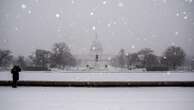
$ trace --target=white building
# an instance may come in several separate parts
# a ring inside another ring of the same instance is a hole
[[[98,70],[107,68],[109,65],[111,59],[111,55],[104,54],[103,49],[103,47],[101,43],[98,38],[97,34],[96,33],[96,37],[92,43],[88,51],[88,54],[84,55],[78,55],[77,57],[79,61],[80,64],[78,65],[81,67],[85,67],[90,69],[94,69]]]

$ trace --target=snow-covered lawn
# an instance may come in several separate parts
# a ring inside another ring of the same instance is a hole
[[[13,89],[9,87],[0,87],[0,110],[194,110],[194,88],[169,87],[167,88],[162,87],[150,88],[61,88],[55,87],[51,88],[45,87],[20,87],[16,89]]]
[[[124,73],[75,73],[65,72],[47,71],[38,72],[32,71],[24,71],[20,73],[20,80],[32,80],[51,81],[194,81],[194,72],[144,72],[146,73],[142,72],[136,73],[138,72]],[[8,71],[4,71],[6,72],[0,72],[0,80],[11,80],[12,77],[10,72]]]

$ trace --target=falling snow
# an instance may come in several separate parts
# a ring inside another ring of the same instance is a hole
[[[119,7],[123,7],[125,5],[121,2],[120,2],[116,5]]]
[[[29,9],[28,14],[31,14],[33,12],[30,10]]]
[[[167,0],[163,0],[163,3],[167,3]]]
[[[56,18],[60,18],[60,14],[58,13],[54,16],[56,16]]]
[[[107,4],[107,1],[103,1],[102,4],[105,5]]]
[[[111,24],[109,23],[108,22],[107,27],[111,27]]]
[[[115,25],[118,23],[115,21],[112,23]]]
[[[36,3],[39,3],[39,0],[35,0]]]
[[[177,11],[176,16],[180,16],[180,15]]]
[[[21,7],[22,9],[26,9],[28,7],[24,4],[22,4]]]
[[[18,31],[20,29],[17,27],[15,27],[15,30]]]
[[[183,11],[183,14],[186,15],[188,13],[185,11]]]
[[[184,16],[184,19],[187,20],[188,18],[188,16]]]
[[[90,15],[93,16],[94,14],[94,12],[90,12]]]
[[[139,4],[138,6],[130,7],[133,6],[133,2],[129,1],[119,0],[114,1],[110,0],[102,0],[89,3],[84,2],[80,0],[70,0],[63,5],[68,5],[67,9],[63,7],[58,6],[57,8],[51,7],[55,9],[56,13],[52,13],[52,11],[49,13],[45,12],[44,17],[41,13],[45,11],[45,10],[36,11],[40,8],[44,7],[44,3],[39,0],[32,0],[32,3],[24,2],[20,2],[17,6],[19,9],[19,11],[15,13],[15,16],[7,12],[4,14],[7,21],[11,17],[15,18],[19,21],[25,23],[26,15],[33,18],[35,16],[44,20],[50,24],[49,17],[57,18],[58,20],[55,21],[57,25],[55,31],[56,32],[60,33],[60,37],[67,33],[67,36],[76,36],[77,32],[73,30],[83,30],[82,34],[89,33],[95,31],[101,34],[101,36],[117,36],[125,38],[130,37],[130,44],[137,44],[133,42],[134,40],[143,43],[151,42],[151,40],[155,40],[160,39],[160,37],[168,36],[172,35],[177,36],[176,38],[181,38],[181,36],[188,36],[193,35],[191,31],[187,33],[183,32],[182,29],[175,27],[169,30],[169,35],[156,35],[152,36],[152,30],[154,34],[157,33],[162,33],[160,30],[164,27],[157,27],[158,29],[153,29],[155,28],[152,22],[148,24],[152,27],[150,29],[146,29],[147,22],[145,21],[157,21],[158,13],[163,21],[164,18],[164,24],[171,24],[167,21],[173,20],[179,26],[183,26],[181,25],[188,22],[188,27],[184,27],[185,30],[192,30],[191,26],[193,27],[194,23],[193,18],[193,12],[189,9],[193,4],[193,0],[183,0],[182,2],[178,2],[174,6],[169,8],[168,5],[172,2],[176,3],[176,1],[164,0],[152,0],[151,4],[158,4],[156,5],[149,5],[149,8],[143,7],[145,5]],[[16,24],[11,26],[11,30],[20,31],[24,29],[21,22],[21,24]],[[174,39],[167,43],[170,44],[175,45],[175,43],[180,44]],[[139,47],[139,45],[127,45],[133,49],[137,46]],[[166,9],[170,11],[165,14],[159,12],[164,11]],[[137,11],[130,10],[135,7],[139,7]],[[148,19],[141,18],[136,18],[136,14],[139,17],[143,16]],[[152,6],[158,6],[155,12]],[[152,11],[146,15],[145,12],[152,10]],[[109,31],[104,32],[100,30],[106,29]],[[71,31],[64,31],[64,27],[65,29]],[[148,2],[142,1],[144,2],[148,4]],[[96,31],[96,27],[99,29]],[[151,37],[145,37],[149,35]],[[70,5],[75,4],[77,5]],[[137,21],[140,20],[141,22]],[[170,42],[173,41],[173,43]]]
[[[94,30],[95,32],[96,28],[95,26],[94,26],[92,26],[92,30]]]
[[[134,49],[135,49],[135,45],[131,45],[131,48]]]
[[[75,2],[76,1],[72,0],[71,3],[74,4]]]
[[[175,42],[171,42],[172,47],[173,46],[176,46]]]
[[[192,3],[192,0],[185,0],[185,2],[190,3]]]
[[[179,36],[179,32],[175,32],[176,37],[178,34]]]

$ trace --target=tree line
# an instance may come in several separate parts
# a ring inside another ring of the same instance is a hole
[[[20,66],[22,67],[20,68],[32,67],[53,68],[58,68],[63,69],[66,67],[72,67],[78,65],[78,61],[72,54],[70,49],[67,45],[66,43],[62,42],[58,43],[55,43],[52,48],[51,50],[37,49],[30,55],[28,57],[20,56],[15,57],[13,56],[11,51],[9,50],[4,50],[0,49],[0,69],[9,67],[11,65],[16,64]],[[140,51],[133,53],[125,52],[125,50],[121,49],[117,55],[111,59],[109,63],[111,65],[115,67],[131,69],[135,68],[139,68],[160,67],[167,67],[171,69],[175,69],[179,66],[183,65],[184,64],[186,55],[184,51],[181,47],[175,46],[170,46],[165,50],[161,56],[157,56],[152,49],[148,48],[141,49]]]
[[[13,56],[11,51],[9,50],[4,50],[0,49],[0,67],[2,68],[6,68],[10,66],[12,64],[16,64],[20,66],[22,67],[20,68],[33,67],[50,68],[60,68],[62,69],[66,67],[67,66],[75,66],[76,64],[76,60],[74,56],[72,54],[70,49],[67,45],[66,43],[62,42],[58,43],[55,43],[52,48],[52,50],[37,49],[30,55],[28,57],[20,56],[15,57]]]
[[[121,49],[117,55],[111,60],[111,65],[115,66],[116,67],[132,69],[135,68],[142,68],[159,67],[167,67],[170,69],[175,69],[179,66],[183,65],[185,60],[185,57],[186,55],[184,51],[181,47],[175,46],[170,46],[164,51],[162,56],[159,56],[155,55],[153,50],[149,48],[145,48],[135,53],[126,53],[124,49]]]

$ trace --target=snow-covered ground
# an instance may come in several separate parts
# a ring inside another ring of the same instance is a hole
[[[20,73],[20,80],[33,80],[52,81],[194,81],[194,72],[142,72],[120,73],[79,73],[65,72],[47,71],[38,72],[32,71],[24,71]],[[10,72],[8,71],[4,71],[6,72],[0,72],[0,80],[11,80],[12,77]]]
[[[44,87],[20,87],[15,89],[8,87],[0,87],[0,110],[194,110],[194,88],[169,87],[167,88],[162,87],[150,88],[60,88],[56,87],[52,88]]]

